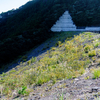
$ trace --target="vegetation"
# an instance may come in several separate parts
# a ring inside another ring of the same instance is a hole
[[[62,93],[59,100],[64,100],[63,97],[63,93]]]
[[[94,46],[90,45],[87,44],[84,48],[85,53],[88,53],[93,47]]]
[[[34,1],[30,1],[24,5],[19,9],[15,10],[17,11],[12,10],[1,14],[5,17],[2,19],[0,19],[0,66],[9,62],[15,59],[20,55],[23,55],[24,52],[38,45],[44,41],[54,35],[52,33],[50,30],[50,29],[52,26],[66,10],[69,10],[70,13],[74,22],[78,27],[78,28],[88,26],[99,26],[100,24],[100,6],[99,8],[100,1],[98,0],[57,0],[32,0]],[[14,13],[9,16],[7,15],[9,12],[11,13]],[[57,46],[59,44],[58,42]],[[95,45],[98,46],[98,44]],[[25,62],[25,59],[24,60]]]
[[[51,37],[54,36],[55,40],[57,41],[51,49],[47,51],[45,55],[43,55],[41,59],[37,61],[37,58],[33,57],[29,60],[26,63],[27,57],[28,56],[23,56],[21,60],[23,61],[17,66],[11,70],[7,72],[0,75],[0,94],[3,95],[7,96],[8,98],[12,96],[14,90],[16,90],[19,95],[28,95],[31,91],[30,87],[33,86],[39,86],[50,81],[54,84],[58,81],[62,79],[72,79],[77,77],[83,74],[90,63],[95,62],[96,60],[95,56],[100,55],[100,50],[96,49],[99,47],[100,43],[99,39],[94,39],[94,34],[90,32],[84,32],[81,34],[73,36],[73,34],[78,33],[76,32],[72,32],[55,33],[51,32],[50,29],[52,26],[58,19],[67,9],[70,13],[74,22],[77,26],[77,28],[85,28],[85,26],[100,26],[100,5],[99,7],[100,1],[98,0],[34,0],[30,1],[24,5],[14,13],[8,17],[7,12],[1,14],[6,17],[2,18],[4,19],[0,19],[0,67],[15,59],[20,55],[22,55],[27,51],[32,48],[38,45],[46,40]],[[96,69],[93,73],[93,78],[95,79],[100,77],[100,69]],[[49,47],[47,46],[42,50],[45,50]],[[63,100],[63,93],[60,99]],[[100,64],[100,60],[98,60],[98,64]],[[87,80],[90,77],[86,77]]]
[[[24,95],[28,95],[31,91],[29,87],[32,85],[33,86],[39,86],[50,81],[51,81],[53,85],[54,83],[62,79],[70,79],[75,78],[81,75],[85,72],[85,70],[89,65],[91,62],[91,56],[93,56],[95,55],[94,50],[95,46],[90,49],[92,53],[90,55],[87,53],[85,51],[84,47],[86,46],[85,43],[89,38],[89,34],[91,34],[92,37],[96,34],[90,33],[83,33],[76,36],[74,36],[74,38],[69,39],[69,34],[71,38],[72,36],[70,33],[67,32],[60,34],[57,36],[56,36],[55,40],[61,40],[60,45],[63,45],[61,46],[57,46],[53,47],[44,54],[40,60],[36,60],[38,59],[32,57],[26,64],[23,63],[17,66],[16,65],[17,70],[14,70],[14,69],[6,73],[1,74],[0,77],[0,86],[2,87],[0,91],[4,94],[8,96],[12,96],[12,91],[17,90],[18,94]],[[94,78],[98,78],[100,76],[99,74],[100,72],[97,70],[93,72]],[[89,42],[91,46],[92,44],[93,46],[93,42]],[[92,39],[94,38],[91,38],[91,41],[96,41]],[[61,98],[59,99],[62,99],[62,95]],[[93,60],[95,59],[93,58],[92,58]],[[51,49],[54,48],[56,49]],[[24,67],[21,67],[22,66]],[[87,78],[88,80],[88,77]]]
[[[90,56],[88,57],[91,57],[96,56],[96,52],[97,51],[93,50],[91,51],[90,51],[88,55]]]
[[[19,94],[23,95],[27,93],[25,90],[28,88],[26,86],[22,86],[22,89],[18,91],[18,95]]]
[[[93,78],[96,79],[100,77],[100,68],[96,69],[93,71]]]

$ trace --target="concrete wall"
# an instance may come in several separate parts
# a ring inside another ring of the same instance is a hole
[[[65,11],[63,15],[58,19],[60,20],[57,20],[55,24],[51,27],[51,31],[55,32],[68,31],[100,31],[100,27],[87,27],[84,29],[77,29],[75,24],[74,24],[70,15],[68,11]]]

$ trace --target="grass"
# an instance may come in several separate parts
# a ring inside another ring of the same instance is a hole
[[[36,61],[36,57],[33,58],[33,56],[31,59],[27,61],[27,64],[30,65]]]
[[[84,48],[85,53],[88,53],[92,48],[93,50],[93,46],[88,44],[87,44]]]
[[[26,92],[27,87],[26,86],[22,86],[22,87],[19,91],[18,89],[18,94],[23,95],[27,94],[29,92]]]
[[[64,98],[62,97],[64,97],[63,93],[62,93],[59,100],[64,100]]]
[[[19,64],[18,68],[17,66],[18,71],[13,70],[9,72],[1,74],[0,77],[1,78],[0,82],[0,86],[4,87],[3,88],[2,93],[3,94],[11,96],[12,95],[12,91],[17,90],[17,92],[23,95],[28,92],[28,89],[24,89],[21,87],[34,86],[39,86],[50,81],[52,81],[52,84],[54,84],[58,81],[62,79],[70,79],[75,78],[81,75],[85,72],[85,68],[87,68],[91,61],[90,58],[91,57],[96,55],[96,51],[92,49],[94,49],[94,48],[91,41],[90,44],[84,45],[84,42],[89,38],[90,40],[90,35],[92,39],[92,37],[95,35],[92,33],[83,33],[79,35],[74,36],[74,38],[72,38],[74,33],[72,35],[72,32],[65,32],[61,34],[60,34],[54,38],[54,40],[58,40],[57,44],[49,50],[47,52],[38,62],[37,59],[32,57],[33,58],[28,61],[27,60],[27,65],[21,64],[22,67],[21,68]],[[22,88],[23,89],[19,91],[20,88]],[[87,52],[88,50],[88,54]],[[32,64],[33,63],[35,64]]]
[[[24,62],[27,60],[27,56],[23,56],[21,59],[21,61],[25,61]]]
[[[96,69],[94,69],[93,74],[93,79],[96,79],[100,77],[100,68]]]
[[[94,50],[91,51],[90,50],[88,54],[89,56],[90,57],[96,56],[96,51]]]

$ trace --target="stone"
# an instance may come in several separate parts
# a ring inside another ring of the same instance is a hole
[[[93,87],[91,91],[94,92],[98,92],[99,87]]]
[[[75,77],[75,81],[78,81],[80,79],[76,78]]]
[[[16,90],[12,93],[12,97],[14,98],[18,96],[18,94]]]

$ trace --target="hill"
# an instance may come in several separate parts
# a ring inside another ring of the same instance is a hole
[[[0,21],[0,65],[6,64],[7,63],[15,59],[20,55],[23,55],[24,52],[27,51],[37,45],[38,45],[44,41],[52,36],[53,36],[53,34],[50,30],[50,29],[52,26],[64,12],[64,11],[69,10],[74,22],[78,27],[91,26],[99,26],[100,24],[100,8],[99,4],[100,2],[99,0],[58,0],[33,0],[24,5],[23,6],[20,10],[14,12],[17,12],[13,14],[9,17],[5,18]]]
[[[25,62],[21,62],[19,65],[7,72],[0,75],[0,94],[1,92],[0,99],[2,100],[11,99],[9,100],[15,99],[13,100],[25,99],[29,100],[34,99],[46,100],[50,98],[50,100],[54,100],[55,98],[58,100],[64,100],[62,99],[68,100],[72,100],[77,99],[75,100],[81,99],[94,100],[99,98],[100,94],[99,95],[100,89],[100,83],[99,85],[100,77],[100,67],[99,69],[100,63],[100,34],[96,33],[86,32],[79,33],[75,32],[65,32],[57,34],[43,44],[47,43],[43,49],[43,50],[46,49],[46,51],[40,55],[36,57],[37,58],[33,57],[29,60]],[[51,44],[54,39],[56,41],[54,45],[54,47],[53,45],[49,51],[47,47],[51,46]]]

